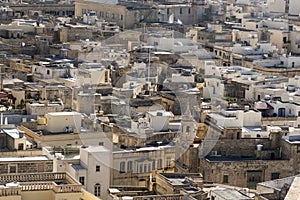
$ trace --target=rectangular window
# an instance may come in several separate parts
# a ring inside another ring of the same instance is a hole
[[[141,173],[143,173],[143,166],[144,165],[140,164],[139,171]]]
[[[132,172],[133,171],[132,168],[132,161],[128,161],[127,166],[127,172]]]
[[[223,177],[223,183],[228,183],[228,174],[224,174]]]
[[[157,169],[162,169],[162,159],[159,159],[157,165]]]
[[[18,150],[23,150],[24,148],[24,144],[23,143],[19,143],[18,146]]]
[[[120,170],[119,168],[120,173],[125,173],[125,162],[123,161],[124,162],[120,162]]]
[[[279,179],[280,173],[271,173],[271,180]]]
[[[156,168],[155,164],[156,164],[155,160],[153,160],[152,163],[152,170],[155,170]]]
[[[297,153],[300,153],[300,145],[297,145]]]
[[[17,173],[17,166],[15,165],[9,165],[8,168],[9,169],[8,173]]]
[[[166,160],[166,167],[169,167],[171,162],[171,160],[172,159],[168,158]]]
[[[83,186],[85,183],[85,177],[79,177],[79,181]]]
[[[100,172],[100,166],[98,164],[96,167],[96,172]]]

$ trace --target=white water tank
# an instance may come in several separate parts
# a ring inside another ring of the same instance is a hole
[[[257,151],[261,151],[263,147],[263,145],[262,144],[258,144],[257,147]]]

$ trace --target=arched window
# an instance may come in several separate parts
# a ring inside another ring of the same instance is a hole
[[[94,187],[94,195],[98,197],[100,197],[101,193],[101,185],[98,183],[96,183]]]

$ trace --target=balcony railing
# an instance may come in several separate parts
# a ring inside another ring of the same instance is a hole
[[[6,187],[4,188],[0,188],[0,196],[16,196],[21,194],[21,187],[6,188]]]
[[[11,182],[20,182],[19,186],[13,187],[6,187],[0,188],[0,196],[7,196],[20,195],[22,191],[31,191],[48,190],[52,190],[56,193],[68,193],[81,192],[82,188],[81,184],[77,182],[73,179],[66,173],[60,172],[62,173],[51,173],[29,174],[12,174],[0,175],[0,180],[1,184],[5,184]],[[66,182],[66,184],[60,185],[55,182]]]
[[[10,174],[0,175],[0,184],[3,184],[11,182],[19,182],[38,181],[50,181],[61,180],[65,180],[67,175],[67,174],[62,172],[60,173],[39,173],[21,174]]]

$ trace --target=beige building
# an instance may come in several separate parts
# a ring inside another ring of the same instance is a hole
[[[54,113],[49,113],[46,115],[47,123],[46,130],[52,133],[64,133],[62,132],[69,133],[79,133],[81,129],[81,114],[76,112],[52,112]]]
[[[172,167],[171,163],[175,158],[175,146],[160,146],[158,147],[145,147],[133,150],[122,150],[113,152],[113,167],[111,170],[111,185],[126,185],[143,186],[148,187],[150,183],[150,175],[153,171],[158,170],[167,170]]]
[[[23,132],[17,129],[13,128],[3,128],[0,134],[1,139],[0,146],[1,149],[18,150],[26,150],[26,149],[31,147],[31,143],[27,141],[27,140]],[[3,126],[2,123],[1,126]]]
[[[180,194],[182,189],[187,189],[193,186],[195,190],[198,188],[198,193],[201,193],[200,187],[202,187],[203,182],[203,178],[201,174],[191,173],[158,173],[155,178],[156,178],[156,190],[157,194],[163,195],[168,194]]]
[[[1,157],[0,160],[0,174],[22,174],[27,173],[46,172],[52,172],[53,168],[53,161],[48,158],[45,156],[16,156],[12,157]]]
[[[44,115],[50,112],[62,112],[63,110],[63,105],[60,103],[59,102],[55,103],[50,103],[47,102],[43,103],[27,103],[26,106],[26,111],[28,115]]]
[[[151,7],[149,5],[137,3],[127,2],[121,2],[113,4],[110,4],[102,2],[90,1],[78,0],[75,4],[75,17],[81,17],[90,11],[95,11],[98,18],[105,19],[107,21],[116,22],[121,28],[126,29],[134,28],[136,23],[138,23],[147,19],[151,21],[150,18],[153,21],[157,20],[157,15],[155,9],[150,9]]]
[[[94,200],[99,199],[94,196],[88,193],[82,189],[82,185],[74,179],[68,174],[64,172],[54,173],[36,173],[18,174],[10,175],[12,174],[0,175],[0,181],[1,185],[0,192],[0,200],[41,200],[39,199],[48,200],[62,200],[60,199],[69,200]]]

